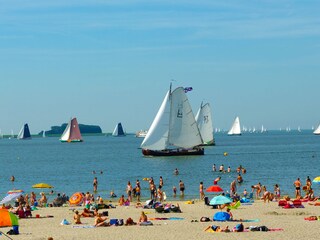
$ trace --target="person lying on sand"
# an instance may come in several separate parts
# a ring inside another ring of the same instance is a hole
[[[107,221],[108,218],[106,217],[102,217],[102,214],[100,213],[99,212],[97,217],[96,215],[95,222],[95,226],[98,227],[106,226],[110,226],[110,223],[108,222]]]
[[[211,229],[215,232],[230,232],[230,230],[228,226],[225,227],[227,228],[223,229],[219,226],[214,225],[210,225],[203,230],[205,231],[209,231],[207,230]]]

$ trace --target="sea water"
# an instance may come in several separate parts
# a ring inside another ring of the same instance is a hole
[[[294,195],[294,188],[293,183],[299,176],[304,186],[307,175],[312,179],[320,175],[320,136],[313,135],[311,131],[291,132],[270,131],[266,133],[246,133],[241,136],[229,136],[225,133],[215,134],[216,146],[205,147],[205,156],[167,157],[144,157],[141,152],[140,145],[143,139],[130,135],[123,137],[101,136],[84,136],[84,143],[61,143],[57,137],[35,138],[28,140],[0,139],[0,198],[4,197],[9,190],[20,189],[27,193],[34,191],[38,194],[42,191],[49,193],[50,189],[33,189],[32,185],[43,182],[54,186],[53,190],[57,193],[65,193],[69,196],[78,191],[85,192],[93,192],[93,178],[98,177],[98,191],[95,195],[100,195],[104,198],[109,197],[111,189],[119,196],[126,193],[126,187],[129,180],[133,186],[138,178],[142,188],[142,199],[148,199],[150,195],[148,188],[148,182],[142,179],[153,177],[156,184],[159,184],[159,177],[162,176],[164,180],[164,185],[163,189],[169,199],[173,198],[172,188],[176,185],[179,197],[179,179],[185,183],[185,199],[199,198],[199,182],[203,182],[205,187],[212,185],[215,178],[221,176],[219,184],[225,191],[229,191],[231,183],[237,176],[236,168],[241,164],[248,172],[242,175],[244,180],[243,184],[237,186],[237,191],[241,194],[245,187],[249,193],[252,186],[259,182],[272,192],[275,184],[279,184],[282,194]],[[215,163],[218,170],[222,163],[226,170],[229,165],[232,171],[228,173],[213,172],[212,167]],[[316,195],[320,195],[320,185],[313,184]],[[176,167],[181,172],[177,176],[172,173]],[[15,182],[10,181],[11,175],[15,175]],[[213,195],[206,192],[208,196]]]

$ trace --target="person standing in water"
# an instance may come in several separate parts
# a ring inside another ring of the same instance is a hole
[[[93,181],[93,191],[96,192],[98,187],[98,183],[97,178],[96,176]]]

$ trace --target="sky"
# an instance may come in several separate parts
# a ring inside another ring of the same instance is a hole
[[[42,0],[0,0],[0,128],[3,134],[10,134],[12,129],[16,135],[24,123],[28,123],[31,133],[35,134],[54,125],[61,125],[75,115],[79,123],[99,125],[104,132],[112,132],[117,123],[121,122],[127,132],[135,132],[141,129],[148,129],[172,81],[174,87],[193,87],[188,96],[195,115],[202,101],[210,103],[213,115],[214,127],[229,130],[235,117],[239,115],[242,126],[261,128],[262,123],[267,129],[294,128],[310,129],[320,122],[320,113],[316,110],[319,103],[320,75],[320,1],[268,0],[232,0],[228,1],[212,0],[152,0],[67,0],[46,1]]]

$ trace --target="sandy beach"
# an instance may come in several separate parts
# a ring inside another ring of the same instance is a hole
[[[246,220],[259,219],[259,222],[243,222],[245,227],[254,226],[267,226],[268,228],[283,229],[283,230],[268,232],[244,232],[240,233],[234,232],[227,233],[205,232],[204,229],[208,226],[214,224],[223,227],[228,226],[232,229],[238,222],[200,222],[200,218],[204,216],[212,219],[215,212],[220,211],[207,206],[201,201],[195,200],[194,204],[187,204],[183,201],[170,203],[175,204],[179,203],[182,213],[158,213],[153,209],[147,209],[137,208],[133,205],[129,206],[118,206],[112,209],[107,209],[109,213],[109,218],[116,218],[125,220],[130,216],[134,221],[138,221],[141,211],[144,210],[147,214],[148,218],[167,218],[174,217],[183,218],[183,220],[152,220],[154,226],[118,226],[91,228],[94,223],[94,218],[81,218],[82,225],[73,225],[73,210],[77,209],[81,211],[83,207],[49,207],[43,208],[33,211],[33,218],[29,219],[21,219],[19,222],[20,235],[16,235],[10,236],[14,239],[46,239],[51,236],[54,239],[310,239],[319,239],[320,229],[319,225],[320,221],[307,221],[303,218],[313,215],[320,216],[320,207],[303,203],[304,208],[300,208],[284,209],[278,206],[277,202],[264,203],[263,201],[257,200],[251,205],[241,205],[238,209],[232,210],[234,219],[241,219]],[[67,219],[71,224],[66,226],[60,224],[63,219]],[[5,233],[12,228],[7,227],[0,230]],[[36,213],[40,215],[40,218],[35,218]],[[48,214],[54,217],[47,218]],[[112,205],[118,205],[114,201]],[[3,235],[1,239],[7,239]],[[106,210],[98,210],[101,212]]]

